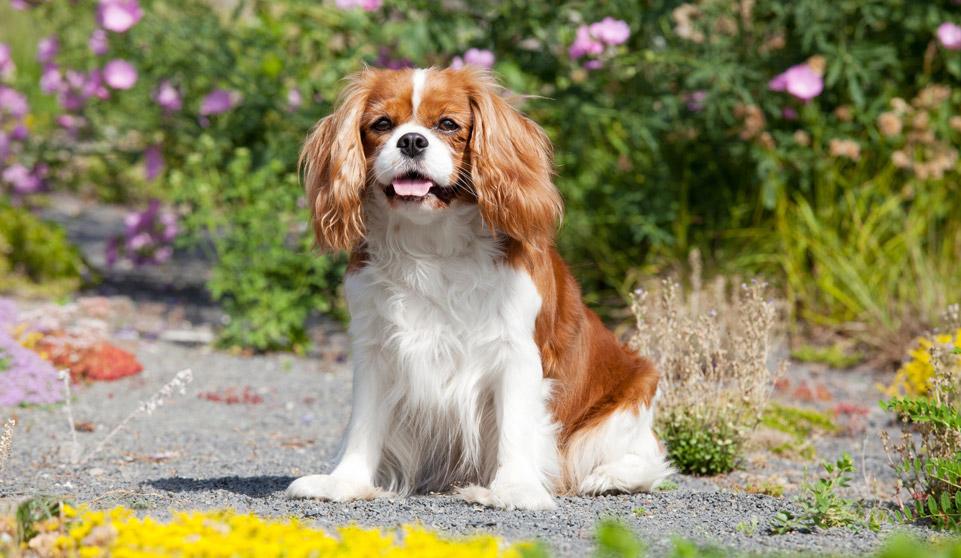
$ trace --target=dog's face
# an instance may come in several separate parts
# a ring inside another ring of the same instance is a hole
[[[305,171],[307,192],[318,242],[327,249],[350,249],[363,239],[366,229],[364,221],[365,203],[371,202],[421,223],[428,223],[454,204],[477,204],[486,224],[496,232],[526,243],[549,243],[561,215],[561,200],[551,181],[551,149],[544,132],[500,97],[496,86],[487,75],[472,69],[421,70],[367,70],[351,79],[334,113],[321,121],[308,139],[301,156]]]

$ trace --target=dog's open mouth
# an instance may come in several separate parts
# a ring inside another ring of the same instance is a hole
[[[388,198],[408,202],[422,202],[431,195],[447,204],[454,198],[454,188],[444,187],[438,185],[429,178],[415,171],[396,176],[392,183],[385,188],[385,192]]]

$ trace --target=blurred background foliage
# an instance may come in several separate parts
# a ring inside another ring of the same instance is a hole
[[[525,96],[521,108],[544,127],[556,146],[557,181],[568,207],[558,243],[595,306],[623,310],[628,293],[646,278],[675,268],[697,247],[715,273],[765,274],[783,289],[802,323],[849,334],[871,347],[902,349],[905,340],[929,325],[947,303],[961,299],[961,197],[958,193],[961,88],[961,6],[951,0],[851,0],[545,1],[303,0],[212,2],[197,0],[16,0],[0,6],[0,43],[8,43],[15,68],[3,81],[29,100],[29,115],[0,121],[8,136],[21,121],[29,134],[0,152],[5,204],[21,213],[43,204],[44,192],[63,191],[136,207],[158,197],[180,217],[176,242],[182,246],[212,238],[217,265],[209,288],[233,319],[224,332],[225,343],[263,349],[289,348],[303,342],[308,310],[335,311],[343,258],[312,253],[296,168],[296,155],[309,126],[329,112],[344,77],[366,65],[388,67],[487,64],[508,88]],[[607,37],[593,22],[625,22],[630,35]],[[17,184],[5,174],[15,164],[31,172],[37,184]],[[38,43],[53,36],[59,43],[55,56],[38,56]],[[24,263],[0,251],[6,275],[19,273]],[[111,21],[105,6],[132,17]],[[39,245],[40,260],[58,258]]]

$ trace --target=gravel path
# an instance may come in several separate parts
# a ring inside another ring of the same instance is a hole
[[[150,397],[180,369],[191,367],[196,377],[185,396],[176,396],[150,416],[137,419],[102,452],[80,469],[68,468],[69,434],[62,408],[15,409],[20,422],[11,458],[0,482],[0,508],[11,506],[24,497],[40,493],[60,494],[101,508],[121,504],[162,518],[172,510],[228,507],[270,516],[296,515],[326,526],[348,523],[391,526],[414,520],[452,534],[491,531],[513,539],[541,539],[560,556],[581,556],[589,553],[596,521],[612,516],[631,526],[659,554],[666,550],[673,535],[742,550],[811,550],[821,552],[860,553],[872,550],[893,526],[878,534],[839,529],[813,534],[767,535],[763,530],[776,511],[790,505],[790,494],[814,462],[797,462],[760,454],[752,456],[742,471],[709,480],[676,476],[676,490],[639,495],[560,499],[559,509],[548,512],[497,511],[481,508],[444,495],[344,504],[287,500],[281,492],[298,475],[325,471],[349,413],[350,376],[347,364],[281,355],[245,357],[151,340],[127,342],[147,368],[143,374],[116,382],[80,386],[75,392],[73,410],[76,420],[94,431],[77,433],[81,444],[89,450],[143,399]],[[876,407],[875,377],[865,372],[830,372],[794,366],[790,385],[818,385],[837,401],[855,399],[873,407],[861,433],[816,440],[819,455],[831,459],[843,451],[851,451],[863,473],[853,487],[860,497],[889,499],[893,484],[877,440],[877,431],[887,423]],[[745,493],[740,487],[758,479],[778,480],[789,487],[786,498]],[[236,396],[260,403],[228,404],[209,400],[231,388]],[[743,529],[754,517],[760,525],[756,533]]]

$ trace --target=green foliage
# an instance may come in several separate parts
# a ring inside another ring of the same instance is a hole
[[[85,266],[77,249],[68,241],[64,232],[59,226],[42,221],[25,208],[11,206],[0,201],[0,292],[14,290],[29,293],[40,293],[57,296],[71,292],[79,286]]]
[[[195,153],[187,158],[184,165],[170,174],[171,199],[189,209],[183,221],[188,233],[184,242],[208,243],[216,253],[216,264],[208,285],[213,295],[228,313],[230,320],[221,333],[221,343],[228,346],[240,346],[263,350],[302,348],[307,341],[305,325],[311,312],[333,312],[342,262],[313,252],[311,235],[305,233],[308,220],[306,211],[298,208],[301,192],[296,175],[285,171],[283,163],[274,161],[254,168],[249,150],[242,148],[233,151],[229,163],[222,169],[214,162],[221,156],[212,137],[202,135],[195,144]]]
[[[145,17],[127,33],[111,33],[109,54],[96,60],[85,45],[93,26],[92,2],[44,2],[27,15],[16,13],[18,27],[59,33],[62,43],[59,64],[86,72],[113,58],[129,59],[138,68],[139,80],[130,91],[113,91],[109,102],[91,102],[82,114],[91,124],[74,143],[53,131],[50,97],[39,94],[32,42],[17,35],[14,56],[24,69],[14,85],[30,89],[32,106],[45,107],[23,163],[46,162],[57,180],[115,201],[167,194],[176,169],[149,183],[140,176],[145,148],[160,145],[170,170],[190,163],[198,136],[207,133],[219,146],[206,157],[212,172],[227,173],[238,148],[249,149],[250,172],[294,176],[297,150],[311,124],[328,113],[344,76],[387,58],[440,68],[470,47],[489,48],[498,56],[494,70],[507,87],[527,95],[522,108],[544,127],[556,146],[557,180],[568,209],[558,244],[593,301],[620,305],[638,278],[699,247],[712,260],[742,271],[768,270],[782,276],[794,308],[807,319],[827,325],[870,321],[882,330],[860,339],[881,348],[925,323],[944,300],[961,298],[961,267],[954,265],[961,253],[961,210],[956,165],[932,171],[931,161],[956,157],[961,134],[950,122],[960,107],[961,58],[934,43],[936,25],[956,16],[951,2],[771,0],[690,3],[696,13],[682,26],[675,0],[564,1],[439,3],[420,0],[390,0],[377,12],[337,9],[332,3],[298,0],[241,2],[234,11],[204,0],[144,0]],[[289,309],[303,294],[281,295],[272,289],[288,318],[260,333],[261,303],[231,294],[233,316],[250,316],[224,335],[228,340],[260,347],[297,344],[294,320],[307,316]],[[579,25],[609,17],[623,19],[631,29],[629,41],[607,53],[602,67],[589,70],[567,53]],[[824,70],[824,93],[807,103],[768,89],[771,77],[814,56]],[[902,133],[879,133],[877,121],[895,99],[910,99],[938,83],[949,88],[947,97],[925,106],[911,104],[903,120],[925,113],[928,123],[908,123]],[[225,114],[199,117],[200,99],[216,87],[237,91],[243,102]],[[155,87],[167,79],[184,95],[184,110],[168,114],[152,100]],[[846,155],[831,145],[838,139],[856,143],[858,152]],[[229,253],[253,261],[257,253],[239,252],[255,244],[235,243]],[[306,100],[301,108],[286,106],[291,90]],[[298,247],[294,252],[307,259],[315,256]],[[312,269],[316,262],[302,262],[299,269]]]
[[[657,491],[664,492],[673,491],[678,489],[679,485],[675,482],[671,480],[666,480],[659,484],[656,488]]]
[[[659,433],[668,448],[668,456],[675,467],[682,473],[703,476],[708,476],[730,472],[737,466],[744,441],[744,435],[736,426],[722,419],[710,420],[691,414],[676,412],[664,418]]]
[[[846,369],[855,366],[864,360],[864,355],[858,352],[847,352],[840,344],[836,344],[829,347],[820,347],[813,345],[805,344],[791,352],[791,357],[797,361],[805,362],[825,364],[833,368],[840,369]]]
[[[776,514],[771,525],[771,531],[776,534],[782,534],[794,531],[809,532],[819,528],[848,527],[876,527],[876,522],[865,521],[863,512],[855,501],[841,496],[838,491],[848,487],[855,469],[850,456],[846,453],[834,463],[827,462],[821,463],[825,473],[816,482],[806,484],[797,502],[800,508],[799,513],[783,510]]]
[[[919,428],[922,439],[922,447],[916,448],[910,436],[905,436],[895,449],[902,459],[894,465],[900,480],[899,486],[906,486],[910,500],[899,509],[902,521],[925,520],[940,528],[961,532],[961,413],[955,405],[920,399],[893,399],[882,403],[882,407]]]
[[[594,555],[598,558],[639,558],[645,555],[645,545],[632,533],[630,529],[621,523],[613,520],[604,520],[599,523],[595,532],[596,550]]]

